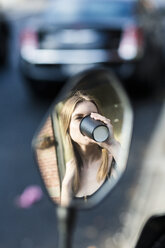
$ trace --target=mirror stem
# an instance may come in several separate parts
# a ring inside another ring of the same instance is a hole
[[[58,226],[58,248],[71,248],[72,246],[72,234],[74,227],[74,225],[76,217],[76,210],[73,208],[67,208],[58,206],[56,212],[57,210]]]

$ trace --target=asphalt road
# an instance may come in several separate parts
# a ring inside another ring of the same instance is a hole
[[[10,64],[6,69],[0,71],[0,134],[1,139],[0,146],[0,247],[7,248],[39,248],[46,247],[48,248],[57,247],[57,221],[54,207],[50,202],[45,193],[42,200],[28,209],[20,209],[15,204],[15,200],[18,195],[22,193],[25,188],[30,185],[40,185],[44,191],[41,183],[31,149],[31,141],[33,136],[48,108],[51,102],[50,100],[45,100],[32,98],[28,92],[20,75],[18,65],[18,32],[21,25],[18,21],[12,24],[12,30],[10,53]],[[148,146],[162,106],[163,100],[162,93],[155,96],[149,96],[144,98],[136,99],[132,98],[132,102],[134,111],[134,125],[132,143],[126,171],[120,182],[112,193],[98,206],[94,209],[89,211],[79,212],[74,237],[74,247],[84,248],[88,247],[117,247],[117,239],[112,237],[117,237],[117,233],[120,232],[123,219],[122,218],[127,209],[131,195],[129,190],[135,186],[141,167],[145,152]]]

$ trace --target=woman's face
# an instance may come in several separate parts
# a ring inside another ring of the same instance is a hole
[[[75,109],[72,114],[69,129],[70,135],[72,140],[80,145],[86,145],[93,142],[86,136],[82,135],[82,134],[80,131],[80,123],[83,117],[84,117],[91,114],[92,112],[97,113],[98,113],[97,109],[94,103],[93,103],[89,101],[83,101],[85,102],[78,103]]]

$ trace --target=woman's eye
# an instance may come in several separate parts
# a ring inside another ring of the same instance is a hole
[[[81,120],[83,118],[80,116],[75,119],[77,120]]]

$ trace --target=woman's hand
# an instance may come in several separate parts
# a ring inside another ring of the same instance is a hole
[[[120,147],[120,143],[114,138],[114,134],[113,127],[110,120],[103,116],[97,113],[91,113],[90,117],[96,120],[98,120],[102,122],[107,126],[109,130],[109,134],[110,134],[108,138],[105,142],[96,142],[95,140],[95,144],[96,143],[103,148],[107,149],[110,154],[115,158],[115,159],[117,163],[118,154],[119,156]]]
[[[114,136],[113,127],[110,120],[103,116],[97,113],[91,113],[90,117],[94,119],[102,122],[107,126],[109,130],[109,134],[110,134],[108,138],[105,142],[100,142],[100,144],[99,142],[100,146],[105,147],[105,143],[106,144],[110,145],[113,144],[114,140]]]

